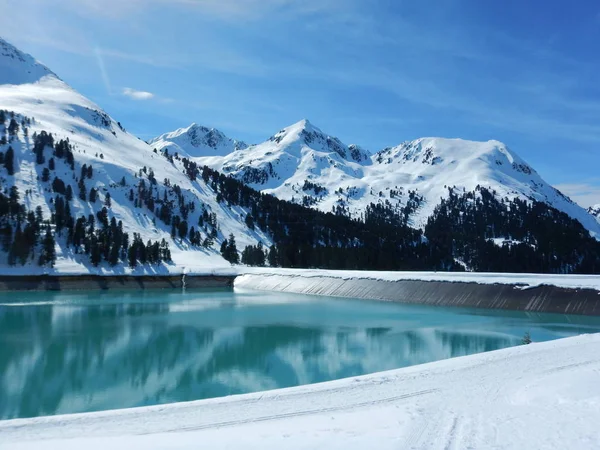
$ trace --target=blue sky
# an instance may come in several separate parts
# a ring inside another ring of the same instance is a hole
[[[417,137],[438,136],[501,140],[533,165],[544,177],[586,206],[600,202],[600,3],[596,0],[559,1],[555,0],[159,0],[20,0],[18,7],[12,0],[0,0],[0,8],[11,13],[0,16],[0,33],[9,41],[38,58],[83,94],[94,100],[134,133],[145,139],[195,122],[219,128],[231,137],[258,143],[285,126],[304,118],[347,143],[357,143],[373,151]]]

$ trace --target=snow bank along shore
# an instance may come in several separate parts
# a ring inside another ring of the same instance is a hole
[[[235,279],[235,287],[272,291],[381,300],[442,306],[453,306],[501,309],[568,314],[600,315],[600,276],[566,276],[523,274],[496,274],[405,272],[366,272],[346,271],[250,269]]]
[[[457,358],[359,377],[287,389],[192,402],[95,413],[0,421],[0,448],[7,449],[129,449],[247,448],[251,449],[302,448],[359,449],[370,448],[376,443],[378,449],[413,448],[485,449],[490,448],[598,449],[600,445],[600,390],[598,379],[600,368],[600,335],[585,335]]]
[[[249,289],[379,300],[446,306],[474,307],[568,314],[600,315],[600,276],[576,275],[465,273],[346,271],[216,266],[211,267],[175,266],[158,273],[136,273],[110,274],[106,273],[60,272],[52,274],[36,274],[0,275],[0,291],[23,290],[139,289],[169,289],[198,288],[236,287]]]

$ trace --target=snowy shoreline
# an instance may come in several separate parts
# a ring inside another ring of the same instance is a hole
[[[86,276],[110,278],[123,277],[180,277],[184,275],[188,277],[237,277],[245,275],[262,275],[267,276],[278,275],[296,278],[320,278],[390,281],[416,281],[509,285],[524,289],[529,289],[541,286],[551,286],[568,289],[592,289],[600,292],[600,275],[570,275],[519,273],[438,272],[394,271],[329,270],[325,269],[294,269],[236,266],[226,265],[196,265],[190,263],[186,265],[180,264],[155,268],[151,271],[140,268],[135,270],[125,269],[116,271],[100,268],[93,270],[84,270],[80,267],[59,267],[51,271],[40,268],[33,271],[31,267],[21,268],[0,267],[0,278],[39,277],[77,277]]]
[[[365,279],[385,281],[428,281],[458,283],[499,284],[517,286],[523,289],[538,287],[544,285],[570,289],[593,289],[600,292],[600,275],[566,275],[544,274],[510,273],[446,272],[389,271],[365,271],[343,270],[309,269],[292,269],[244,267],[237,270],[237,275],[283,275],[291,277],[298,277],[309,278],[324,277],[348,280],[353,279]],[[188,275],[195,275],[192,271]]]
[[[200,441],[211,448],[231,448],[243,444],[243,448],[368,448],[373,441],[378,442],[378,448],[484,448],[597,448],[600,438],[600,390],[596,381],[600,368],[600,334],[580,336],[445,360],[427,364],[313,385],[191,402],[103,412],[0,421],[0,443],[2,448],[21,449],[59,448],[64,449],[95,448],[196,448]]]
[[[568,277],[564,279],[518,276],[513,279],[508,275],[501,276],[497,274],[477,274],[482,276],[455,274],[444,274],[437,280],[437,274],[425,273],[371,273],[312,271],[307,273],[295,271],[262,272],[256,271],[238,276],[233,283],[235,287],[262,291],[279,292],[386,301],[424,305],[451,307],[463,307],[596,316],[600,316],[600,291],[593,287],[599,280]],[[572,285],[572,287],[560,287],[549,283]],[[581,284],[589,287],[582,288]]]
[[[521,274],[406,272],[342,271],[307,269],[256,268],[237,266],[206,268],[202,267],[170,267],[171,273],[146,274],[142,272],[110,274],[102,273],[68,273],[36,275],[22,273],[9,276],[0,274],[0,291],[56,291],[141,289],[228,288],[233,287],[266,291],[388,301],[436,306],[448,306],[586,315],[600,315],[600,276]]]

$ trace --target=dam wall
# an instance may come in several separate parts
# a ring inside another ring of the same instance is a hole
[[[348,279],[324,276],[304,276],[269,274],[247,274],[236,277],[234,287],[270,291],[275,291],[304,294],[345,297],[437,306],[446,306],[467,307],[567,314],[592,315],[600,315],[600,291],[589,288],[567,288],[548,285],[529,287],[513,284],[484,284],[468,282],[427,281],[405,280],[391,281],[363,278],[352,278]]]
[[[115,276],[89,275],[33,275],[31,276],[0,276],[0,291],[51,291],[84,290],[123,290],[158,289],[207,288],[217,288],[232,287],[235,276],[219,275],[170,275],[164,276],[158,275],[154,276],[150,275],[139,276],[119,275]]]

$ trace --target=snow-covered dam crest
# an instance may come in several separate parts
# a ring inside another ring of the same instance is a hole
[[[254,271],[240,275],[235,281],[235,287],[259,290],[389,301],[438,306],[452,306],[587,315],[600,315],[600,277],[567,276],[468,274],[398,273],[386,273],[330,271],[289,271],[283,272]]]

